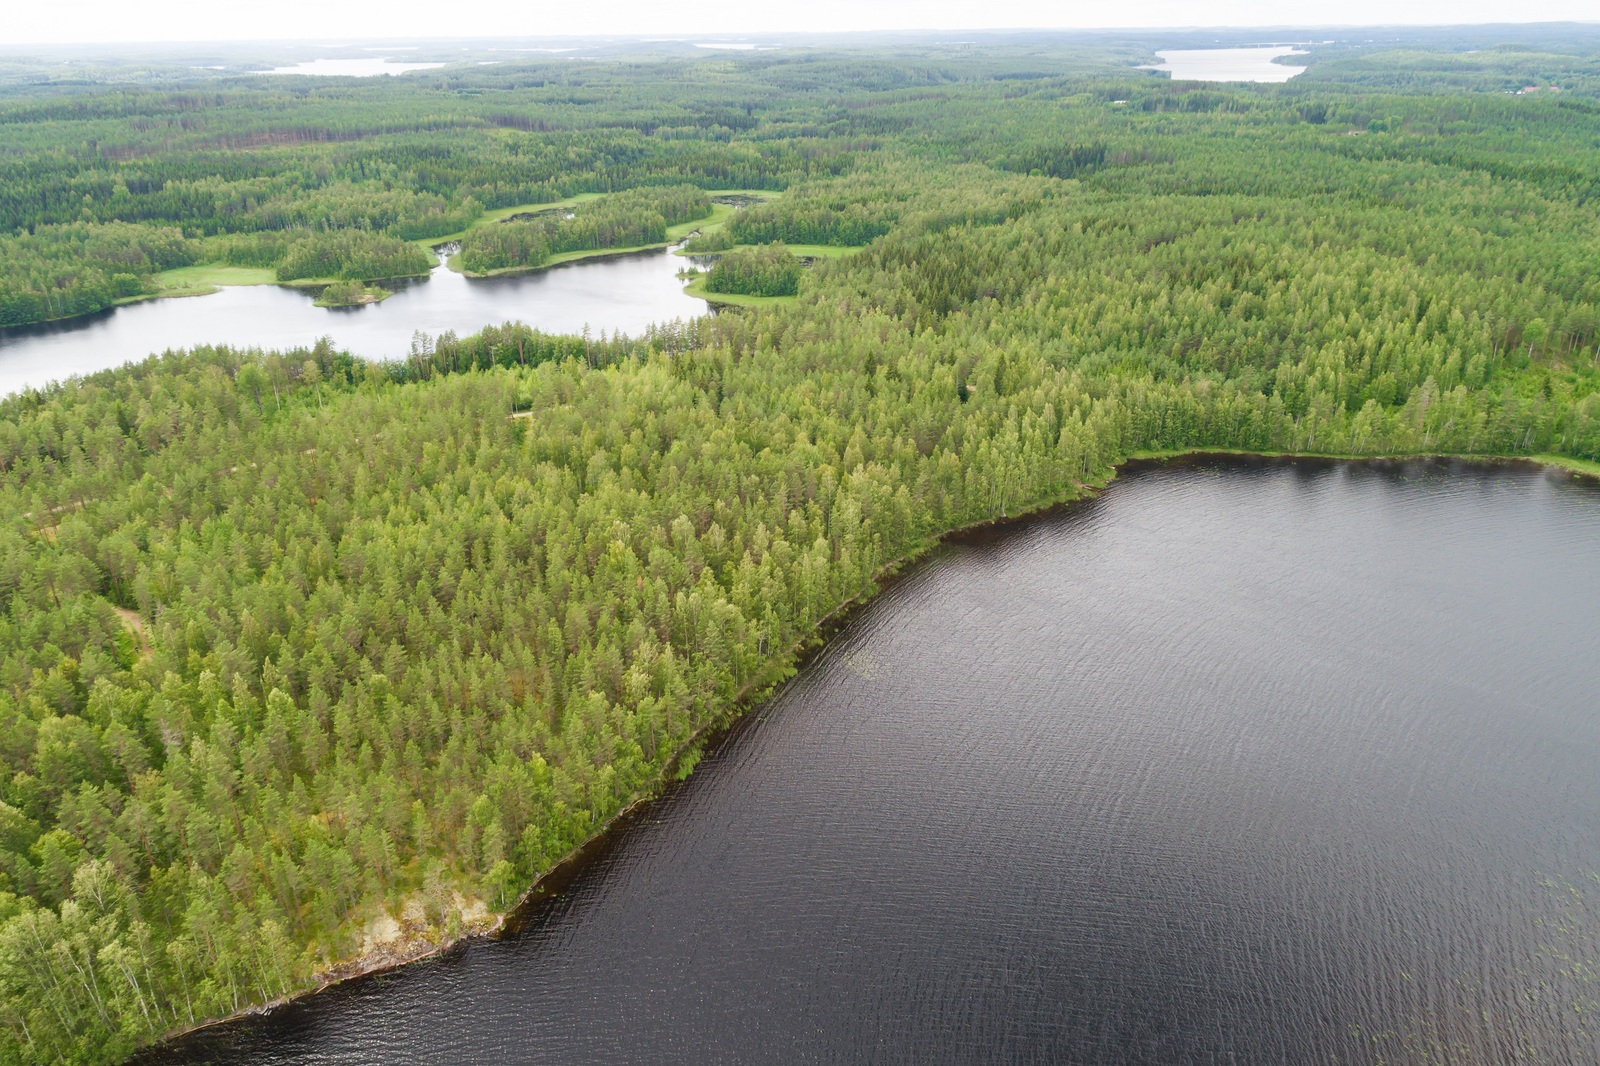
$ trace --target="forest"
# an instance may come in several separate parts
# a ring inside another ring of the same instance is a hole
[[[229,74],[202,82],[42,85],[0,95],[0,323],[70,316],[155,291],[162,270],[212,261],[275,267],[279,276],[364,282],[426,270],[425,242],[458,234],[469,273],[535,266],[562,251],[660,243],[668,226],[705,217],[713,189],[779,190],[700,238],[729,290],[795,298],[610,338],[552,336],[515,322],[417,340],[391,363],[365,363],[324,342],[298,351],[173,351],[0,402],[0,1063],[113,1063],[178,1030],[300,992],[373,950],[386,917],[433,944],[491,926],[538,877],[625,807],[693,767],[700,739],[785,679],[820,626],[947,532],[1091,492],[1132,454],[1202,448],[1349,455],[1539,456],[1580,467],[1600,457],[1600,41],[1483,56],[1446,46],[1315,50],[1306,76],[1277,86],[1180,84],[1143,70],[1145,46],[611,58],[432,71],[366,83]],[[487,212],[577,199],[570,208],[478,224]],[[1515,95],[1531,69],[1561,91]]]
[[[706,287],[709,292],[762,296],[792,296],[797,294],[801,272],[801,263],[780,241],[768,245],[750,248],[738,248],[718,257],[706,280]]]
[[[550,209],[526,220],[511,219],[469,230],[461,242],[460,265],[470,275],[482,275],[510,269],[527,269],[541,266],[553,255],[567,252],[649,246],[666,241],[668,227],[701,219],[711,212],[711,201],[704,191],[693,185],[648,188],[612,194],[574,204],[570,210]]]

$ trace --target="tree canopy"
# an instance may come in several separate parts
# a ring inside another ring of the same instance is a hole
[[[966,59],[885,56],[540,64],[391,85],[42,92],[0,102],[0,207],[7,231],[0,315],[53,318],[137,291],[160,269],[218,258],[353,282],[416,265],[418,235],[445,235],[495,208],[597,195],[556,213],[472,227],[462,245],[469,271],[538,264],[561,250],[641,244],[708,211],[707,188],[785,189],[729,220],[728,284],[794,289],[796,300],[657,328],[641,338],[553,337],[516,323],[416,340],[407,358],[371,365],[334,350],[175,352],[0,402],[0,1063],[114,1062],[164,1033],[294,992],[368,949],[385,915],[438,940],[502,911],[561,856],[692,760],[696,739],[783,677],[820,624],[945,532],[1080,494],[1133,452],[1185,448],[1600,457],[1600,114],[1577,74],[1567,95],[1508,97],[1500,86],[1439,84],[1442,56],[1334,55],[1297,85],[1229,87],[1169,83],[1114,52],[1083,74],[1076,54],[996,58],[980,50]],[[861,247],[804,269],[776,241]]]

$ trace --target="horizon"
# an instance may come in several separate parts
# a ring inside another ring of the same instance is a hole
[[[698,6],[688,17],[634,0],[603,0],[579,11],[531,12],[502,0],[477,0],[442,11],[435,6],[404,0],[384,8],[383,34],[366,33],[374,21],[361,9],[332,9],[308,0],[285,0],[277,6],[276,24],[320,26],[323,31],[290,36],[261,34],[259,20],[227,9],[191,9],[172,0],[157,0],[134,11],[110,0],[78,0],[61,8],[23,10],[0,25],[0,49],[242,45],[342,46],[359,42],[415,43],[507,40],[693,43],[693,38],[836,38],[871,35],[992,34],[1038,33],[1073,34],[1223,33],[1492,28],[1522,29],[1565,25],[1600,27],[1593,5],[1583,0],[1533,0],[1516,8],[1521,17],[1507,18],[1507,6],[1495,0],[1386,2],[1369,0],[1337,5],[1299,0],[1286,5],[1258,0],[1222,0],[1204,5],[1208,19],[1193,20],[1199,6],[1182,0],[1140,0],[1117,7],[1114,19],[1102,16],[1103,8],[1042,3],[1037,0],[998,0],[985,6],[987,22],[974,25],[967,0],[887,0],[874,4],[821,0],[802,12],[768,12],[719,0]],[[59,29],[65,21],[79,28],[68,37]]]

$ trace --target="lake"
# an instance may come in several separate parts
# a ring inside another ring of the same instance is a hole
[[[642,333],[648,326],[707,313],[706,301],[686,295],[675,273],[686,264],[683,258],[661,251],[579,261],[521,277],[470,279],[441,265],[426,278],[398,284],[394,295],[380,304],[351,308],[317,308],[310,293],[268,285],[227,287],[212,295],[147,301],[64,322],[0,330],[0,395],[144,358],[150,353],[202,344],[227,344],[271,350],[312,344],[319,336],[330,335],[338,346],[365,358],[392,358],[407,354],[414,329],[435,335],[449,329],[463,336],[487,325],[517,320],[549,332]]]
[[[195,1036],[147,1062],[284,1064],[572,1062],[1571,1063],[1600,1061],[1595,963],[1600,962],[1600,486],[1532,468],[1442,464],[1195,460],[1128,472],[1097,499],[949,543],[868,604],[774,700],[735,729],[690,778],[617,834],[556,898],[525,915],[520,932]]]
[[[1164,62],[1164,66],[1144,68],[1169,72],[1173,80],[1268,82],[1284,82],[1307,69],[1273,62],[1278,57],[1309,54],[1293,47],[1274,46],[1238,48],[1191,50],[1163,50],[1156,53]]]
[[[262,74],[285,75],[366,77],[403,74],[410,71],[442,68],[447,64],[436,62],[409,62],[393,60],[385,57],[364,57],[342,59],[322,58],[257,72]]]

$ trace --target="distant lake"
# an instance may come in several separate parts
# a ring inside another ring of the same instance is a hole
[[[1053,1063],[1110,1066],[1341,1064],[1582,1064],[1600,1060],[1600,498],[1600,486],[1522,466],[1233,460],[1188,462],[1127,473],[1100,498],[948,544],[869,604],[771,703],[754,713],[681,785],[636,818],[556,897],[524,914],[521,932],[197,1035],[144,1061],[236,1066],[553,1063]]]
[[[318,59],[258,72],[263,74],[364,77],[402,74],[409,71],[440,68],[447,64],[436,62],[399,62],[380,57],[368,58],[340,59]]]
[[[471,279],[440,265],[425,279],[395,283],[396,293],[381,304],[351,308],[317,308],[310,293],[269,285],[227,287],[210,296],[160,299],[133,304],[65,322],[0,330],[0,395],[140,359],[167,349],[214,343],[271,350],[307,346],[326,334],[339,346],[367,359],[395,358],[407,354],[413,332],[471,334],[487,325],[518,321],[552,333],[606,332],[639,335],[651,325],[706,314],[707,302],[685,294],[676,272],[687,264],[664,250],[601,259],[583,260],[521,277]]]
[[[1164,66],[1145,68],[1170,72],[1172,79],[1226,82],[1284,82],[1307,69],[1274,63],[1277,57],[1309,54],[1293,47],[1275,46],[1222,49],[1190,50],[1163,50],[1156,53],[1164,62]]]

